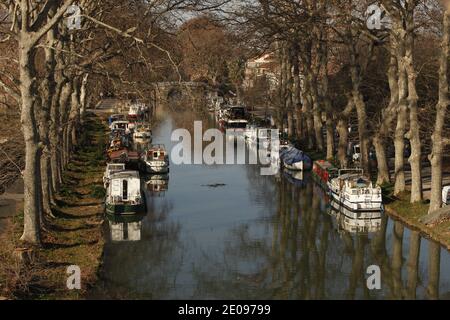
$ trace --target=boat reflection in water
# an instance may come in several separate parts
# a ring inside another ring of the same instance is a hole
[[[336,226],[337,231],[344,231],[352,233],[364,234],[373,233],[380,231],[382,222],[382,211],[360,212],[353,212],[349,210],[335,201],[331,200],[329,208],[329,214],[335,218]]]
[[[110,237],[112,242],[127,242],[140,241],[141,239],[142,220],[143,220],[146,214],[139,214],[126,216],[120,215],[113,215],[107,214],[106,217],[109,223]]]
[[[167,191],[168,191],[169,181],[169,175],[167,174],[161,174],[159,175],[151,175],[147,177],[146,176],[145,182],[146,188],[149,193],[149,195],[154,196],[164,196]]]
[[[290,183],[296,186],[301,188],[306,187],[309,181],[309,176],[307,175],[302,171],[294,171],[286,169],[284,169],[283,174],[285,179]]]
[[[131,299],[246,299],[250,300],[273,299],[434,299],[450,298],[450,255],[437,244],[421,237],[419,232],[411,230],[383,214],[379,231],[371,233],[337,232],[335,218],[328,214],[330,208],[329,193],[311,181],[303,187],[291,184],[281,171],[279,176],[262,176],[260,166],[232,166],[183,165],[172,167],[170,175],[170,189],[164,193],[164,197],[152,196],[146,187],[147,214],[142,223],[141,242],[106,242],[101,278],[103,286],[97,286],[93,297]],[[154,130],[154,139],[171,147],[170,136],[175,128],[187,128],[195,122],[191,113],[164,113],[165,118]],[[367,289],[368,266],[379,265],[382,274],[380,291]],[[222,183],[229,187],[219,188],[204,188],[207,183]],[[311,173],[305,172],[302,180],[312,180]]]

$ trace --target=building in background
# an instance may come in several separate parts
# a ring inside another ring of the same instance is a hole
[[[254,87],[258,80],[266,79],[269,85],[272,90],[276,88],[278,84],[279,80],[279,72],[280,74],[279,64],[276,55],[273,53],[268,53],[254,59],[250,59],[246,64],[245,75],[245,79],[243,84],[245,89],[248,89]]]

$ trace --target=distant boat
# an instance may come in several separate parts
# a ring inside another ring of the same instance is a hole
[[[141,163],[143,171],[147,173],[154,174],[169,173],[169,159],[168,154],[163,144],[154,144],[144,153],[141,159]]]
[[[137,214],[145,212],[145,197],[141,188],[141,180],[138,171],[123,171],[111,175],[109,184],[107,189],[107,193],[105,202],[106,212],[108,214],[131,215]]]
[[[111,123],[110,126],[111,131],[118,130],[118,129],[125,130],[125,131],[129,130],[130,125],[129,121],[119,120],[118,120]]]
[[[108,122],[111,127],[111,125],[112,123],[117,121],[121,121],[125,120],[125,116],[122,114],[115,114],[111,115],[108,119]]]
[[[132,104],[129,109],[127,118],[128,118],[129,121],[135,121],[142,120],[144,115],[144,105],[142,104]]]
[[[342,206],[351,211],[383,211],[382,196],[382,192],[380,186],[374,186],[370,179],[364,176],[362,169],[343,169],[339,171],[338,176],[334,178],[328,183],[331,194],[334,200]]]
[[[306,171],[311,170],[312,166],[312,162],[310,158],[303,151],[299,150],[294,147],[290,145],[280,146],[280,159],[285,168],[295,171]]]
[[[122,148],[124,149],[112,150],[108,151],[108,157],[110,161],[110,162],[115,163],[136,164],[139,162],[140,157],[138,152],[134,151],[130,151],[126,148]]]
[[[133,140],[138,142],[140,141],[151,142],[152,136],[152,132],[149,125],[137,124],[139,125],[136,125],[133,135]]]
[[[224,125],[227,130],[241,131],[244,132],[248,124],[247,115],[245,107],[241,106],[229,106],[231,107],[227,108],[223,118],[224,122]]]

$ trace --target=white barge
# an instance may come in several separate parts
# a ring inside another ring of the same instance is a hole
[[[341,206],[350,211],[357,212],[383,211],[382,194],[380,186],[374,186],[372,182],[363,174],[363,170],[359,169],[344,169],[339,171],[339,173],[337,177],[330,180],[328,184],[333,199]]]

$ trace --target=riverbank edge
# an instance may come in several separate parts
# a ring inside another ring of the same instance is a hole
[[[103,196],[90,196],[99,189],[92,189],[92,185],[102,187],[102,178],[104,170],[104,151],[103,146],[98,139],[104,139],[106,132],[105,121],[99,115],[88,114],[82,130],[83,134],[82,142],[68,166],[61,192],[55,197],[58,205],[52,208],[53,213],[57,218],[49,220],[49,227],[42,235],[43,248],[31,248],[33,252],[32,259],[25,264],[17,256],[17,249],[22,250],[25,245],[19,241],[22,232],[23,218],[23,201],[17,204],[17,210],[13,218],[9,219],[9,225],[4,233],[4,237],[10,237],[9,245],[0,254],[9,256],[3,264],[12,266],[6,276],[0,284],[0,298],[4,299],[63,300],[86,299],[91,289],[98,283],[104,255],[104,227]],[[68,267],[74,265],[81,266],[81,290],[67,290],[67,280],[70,275],[66,272]],[[101,151],[102,159],[91,160],[83,159],[81,155],[95,154]],[[82,167],[90,167],[84,173]],[[6,283],[9,288],[5,288],[1,283]],[[80,189],[85,189],[84,196]],[[81,195],[83,201],[77,198]],[[74,183],[76,179],[78,184]]]
[[[450,227],[450,222],[446,222],[440,225],[440,228],[434,227],[430,227],[419,221],[419,218],[427,214],[421,210],[416,210],[415,214],[402,213],[394,207],[399,205],[404,207],[407,212],[409,208],[413,212],[415,208],[409,203],[404,200],[396,200],[389,204],[385,205],[385,212],[393,219],[399,221],[405,225],[412,230],[419,232],[422,236],[428,239],[438,243],[443,247],[449,251],[450,251]],[[445,235],[441,229],[446,229],[449,230]]]

